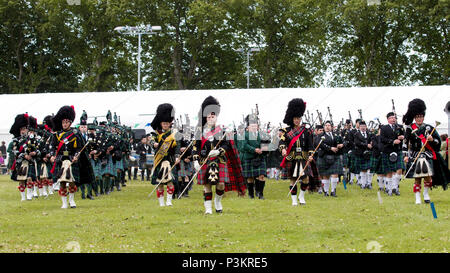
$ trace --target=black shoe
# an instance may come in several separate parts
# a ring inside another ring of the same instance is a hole
[[[70,206],[70,208],[76,208],[76,206]]]
[[[258,197],[259,199],[264,200],[265,199],[262,193],[260,193],[260,195]]]
[[[123,182],[122,187],[126,187],[126,184],[124,183]]]
[[[430,203],[430,200],[424,200],[425,203],[428,204]]]
[[[369,189],[372,189],[372,185],[369,185],[365,188]]]
[[[332,198],[333,197],[337,197],[336,192],[334,191],[332,192],[331,193]]]
[[[220,210],[216,210],[216,213],[222,213],[224,211]]]
[[[397,189],[395,192],[395,195],[400,196],[400,193]]]
[[[87,195],[87,198],[91,200],[95,200],[92,195]]]
[[[85,195],[82,195],[81,197],[82,199],[86,199]]]
[[[328,197],[330,195],[326,192],[325,191],[323,196],[325,197]]]

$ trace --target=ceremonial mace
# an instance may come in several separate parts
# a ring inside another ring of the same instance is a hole
[[[177,199],[180,199],[181,197],[192,182],[194,179],[198,174],[202,168],[206,163],[208,159],[208,157],[206,157],[204,161],[200,167],[193,176],[182,192],[178,197]],[[213,150],[215,150],[221,142],[225,137],[225,133],[215,146]]]
[[[289,196],[290,195],[291,195],[292,190],[296,185],[300,179],[303,175],[301,174],[304,174],[304,170],[309,166],[310,162],[311,161],[307,161],[307,163],[306,163],[304,168],[303,169],[300,173],[294,185],[293,186],[290,190],[288,194],[288,198]],[[324,139],[325,141],[325,136],[322,136],[320,141],[319,143],[313,152],[310,156],[313,156],[316,152],[319,147],[323,141]]]
[[[411,166],[405,175],[404,178],[406,178],[409,173],[414,165],[421,154],[425,149],[426,146],[428,142],[428,138],[424,144],[423,144],[421,149],[413,162]],[[430,134],[432,136],[437,127],[441,124],[439,121],[435,121],[436,125],[433,129]],[[405,179],[400,180],[402,181]],[[414,132],[415,133],[416,129]]]

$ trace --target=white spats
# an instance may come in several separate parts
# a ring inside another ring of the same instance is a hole
[[[158,199],[160,207],[166,206],[165,205],[164,200],[164,196],[160,196],[162,197],[158,197]]]
[[[221,201],[223,196],[221,195],[216,194],[215,197],[214,201],[216,212],[222,212],[223,209]]]
[[[298,197],[300,205],[306,205],[305,196],[306,191],[300,190],[299,196]]]
[[[204,201],[205,210],[205,214],[212,214],[212,200],[206,200],[208,201]]]
[[[23,192],[20,192],[21,197],[21,201],[26,201],[26,194],[23,190]]]
[[[166,206],[172,206],[172,202],[173,194],[167,194]]]
[[[30,188],[25,189],[27,190],[27,200],[31,201],[33,198],[33,190],[34,189]]]
[[[76,208],[76,204],[74,200],[75,193],[69,193],[69,204],[71,208]]]
[[[67,196],[61,196],[62,202],[62,207],[60,208],[64,209],[67,209],[68,207]]]
[[[338,177],[332,177],[331,180],[331,191],[334,192],[336,191],[337,186],[339,179]]]
[[[420,192],[416,192],[415,195],[416,199],[415,204],[421,204],[421,199]]]
[[[292,201],[292,206],[298,206],[297,197],[296,195],[291,195]]]
[[[430,203],[429,189],[431,188],[428,187],[424,187],[423,198],[424,196],[424,202],[426,203]]]
[[[325,193],[329,193],[330,180],[322,179],[322,181],[323,189]]]

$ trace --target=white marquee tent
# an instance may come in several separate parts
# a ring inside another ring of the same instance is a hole
[[[258,104],[261,119],[263,123],[270,122],[274,125],[279,125],[282,121],[289,101],[293,98],[303,98],[307,103],[307,110],[317,116],[316,109],[322,112],[324,117],[329,106],[336,125],[342,118],[347,119],[349,110],[354,121],[359,115],[357,109],[362,109],[363,118],[368,121],[378,117],[382,123],[386,123],[386,114],[392,110],[391,100],[394,99],[397,114],[402,115],[406,112],[408,102],[416,97],[424,100],[427,106],[425,122],[434,125],[436,120],[442,123],[438,128],[438,133],[447,133],[448,127],[448,116],[443,110],[450,97],[450,86],[426,86],[424,87],[383,87],[361,88],[312,88],[266,89],[201,90],[165,91],[100,92],[27,94],[15,95],[0,95],[1,106],[0,125],[0,140],[9,143],[12,137],[9,130],[16,115],[27,112],[38,119],[39,124],[47,114],[56,113],[62,105],[74,105],[77,114],[75,123],[78,123],[83,110],[87,112],[90,122],[96,115],[98,121],[106,120],[105,116],[108,110],[120,116],[121,123],[131,127],[151,130],[146,125],[152,121],[157,106],[162,103],[170,103],[174,105],[177,119],[181,114],[184,122],[185,113],[191,118],[191,125],[197,122],[196,115],[202,102],[207,96],[211,95],[217,98],[221,105],[221,111],[218,122],[227,126],[241,123],[243,115],[247,115]]]

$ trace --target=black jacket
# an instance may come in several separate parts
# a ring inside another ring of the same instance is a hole
[[[363,155],[365,151],[370,151],[372,150],[368,148],[368,145],[371,141],[371,134],[366,131],[366,137],[365,139],[361,132],[359,130],[355,132],[354,137],[354,151],[353,149],[354,154],[358,156],[362,156]]]
[[[394,140],[396,140],[400,135],[404,135],[403,128],[396,124],[395,123],[394,128],[393,130],[389,124],[388,125],[384,125],[381,127],[380,138],[382,145],[382,152],[385,154],[389,154],[393,152],[400,152],[402,148],[402,142],[399,143],[401,144],[394,144]]]

